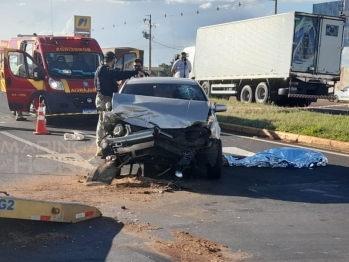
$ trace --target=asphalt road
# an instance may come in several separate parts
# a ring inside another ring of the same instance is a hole
[[[331,102],[327,100],[317,100],[319,101],[315,103],[311,103],[311,105],[305,109],[316,112],[325,113],[327,113],[339,115],[349,115],[349,103],[345,102],[338,102],[340,103]]]
[[[75,224],[56,224],[43,222],[0,219],[0,261],[175,261],[161,252],[151,249],[149,244],[155,237],[164,241],[174,241],[173,230],[186,232],[228,246],[235,259],[221,261],[238,261],[239,254],[247,254],[247,261],[271,262],[276,261],[348,261],[349,223],[349,156],[324,151],[329,161],[329,166],[307,169],[225,167],[222,178],[217,182],[200,178],[188,178],[178,183],[182,190],[171,193],[152,195],[151,201],[141,201],[137,198],[117,195],[110,200],[100,201],[97,207],[102,211],[104,217]],[[64,121],[64,125],[47,127],[51,135],[37,136],[33,134],[35,127],[35,117],[25,122],[16,122],[7,108],[5,98],[0,96],[0,190],[9,191],[19,185],[29,192],[33,190],[31,182],[50,183],[52,179],[59,177],[69,178],[73,176],[86,174],[101,161],[93,158],[95,121]],[[224,147],[242,154],[252,154],[266,149],[292,145],[261,139],[230,134],[224,134],[222,138]],[[159,228],[148,232],[134,232],[130,234],[129,222],[148,223]],[[83,131],[86,136],[85,141],[64,141],[63,134],[73,130]],[[96,197],[111,188],[103,187],[95,191]],[[55,194],[69,194],[58,186]],[[131,196],[140,196],[136,188]],[[81,192],[86,187],[81,184]],[[209,261],[204,259],[198,260],[187,261]],[[39,192],[35,193],[34,196],[40,196]],[[126,206],[126,210],[120,207]]]

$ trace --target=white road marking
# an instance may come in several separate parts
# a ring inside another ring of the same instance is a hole
[[[94,166],[84,159],[78,154],[77,153],[69,154],[62,154],[36,144],[28,141],[4,131],[0,132],[0,133],[13,139],[28,145],[37,149],[49,153],[45,155],[37,155],[34,157],[42,158],[46,158],[66,164],[67,164],[88,169],[90,169],[94,168]]]
[[[54,155],[47,154],[43,155],[36,155],[37,158],[45,158],[49,159],[63,163],[76,166],[79,167],[88,169],[92,169],[95,167],[87,161],[77,153],[63,154],[59,154],[57,153]]]
[[[0,133],[6,136],[11,137],[13,139],[26,144],[42,151],[46,152],[50,154],[60,154],[56,152],[49,149],[36,144],[28,141],[17,136],[16,136],[4,131],[3,131]]]
[[[226,154],[236,156],[243,156],[245,157],[255,155],[255,153],[248,151],[235,147],[223,147],[223,154]]]
[[[298,148],[316,150],[325,153],[334,155],[341,156],[349,158],[349,155],[347,154],[334,152],[321,149],[316,149],[309,147],[295,145],[282,142],[278,142],[270,140],[263,139],[261,138],[244,136],[232,134],[231,133],[221,132],[221,134],[238,137],[246,139],[253,140],[261,142],[275,144],[285,146],[295,147]]]

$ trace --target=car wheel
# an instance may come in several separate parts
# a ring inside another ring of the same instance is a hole
[[[207,176],[210,178],[214,179],[218,179],[221,177],[223,160],[222,143],[223,142],[219,139],[217,143],[218,143],[218,151],[215,165],[213,166],[208,166],[207,169]]]
[[[174,172],[172,168],[171,168],[167,165],[156,164],[150,163],[144,163],[144,177],[153,178],[159,177],[163,177],[169,175],[169,174],[174,175]]]
[[[56,118],[53,116],[47,116],[49,113],[47,103],[45,99],[43,98],[41,102],[42,103],[42,107],[43,113],[45,117],[46,125],[54,125],[56,123],[57,117]],[[38,115],[38,112],[37,113]]]

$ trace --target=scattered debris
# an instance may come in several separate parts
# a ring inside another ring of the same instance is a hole
[[[129,222],[125,223],[125,230],[128,231],[136,231],[141,232],[141,231],[158,230],[163,228],[159,227],[158,227],[150,225],[150,223],[146,223],[140,224],[135,222],[135,221],[133,222]]]
[[[230,252],[228,246],[210,241],[206,239],[196,236],[191,235],[187,232],[179,231],[172,231],[172,233],[177,240],[176,242],[170,242],[158,240],[153,243],[152,247],[160,252],[165,254],[171,257],[176,261],[185,261],[189,262],[204,261],[212,261],[216,262],[233,261],[242,261],[250,257],[249,255],[242,253],[238,252],[234,253]]]
[[[64,135],[64,140],[69,141],[80,141],[84,140],[84,135],[81,134],[77,132],[72,133],[74,134],[66,133]]]

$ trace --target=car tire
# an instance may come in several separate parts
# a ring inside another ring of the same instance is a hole
[[[214,166],[210,166],[210,164],[207,168],[207,177],[210,178],[214,179],[218,179],[221,177],[223,160],[222,143],[222,142],[220,139],[217,141],[218,145],[218,151],[215,165]]]
[[[160,176],[159,177],[162,177],[166,175],[166,176],[170,174],[172,175],[173,174],[174,176],[174,172],[172,168],[169,171],[169,166],[167,165],[156,164],[150,163],[144,163],[144,177],[153,178],[154,178],[158,177],[158,175],[164,172],[166,172]],[[166,171],[167,169],[168,171]]]
[[[45,117],[46,125],[53,125],[57,123],[57,117],[52,116],[48,116],[46,115],[50,114],[48,108],[47,103],[45,99],[46,98],[42,98],[41,102],[43,107],[43,113]],[[38,112],[37,113],[38,115]]]

